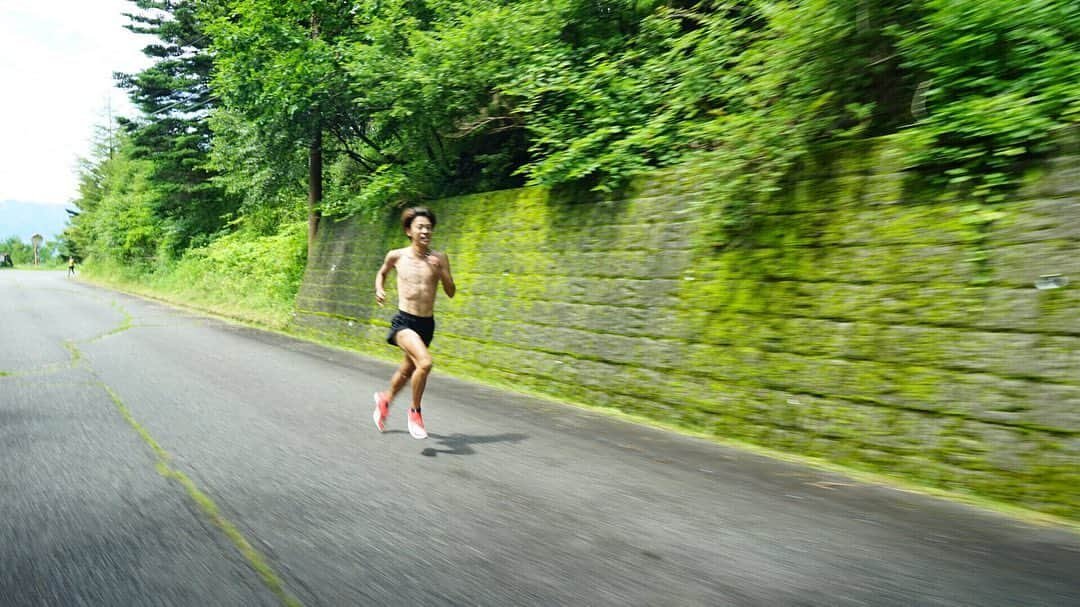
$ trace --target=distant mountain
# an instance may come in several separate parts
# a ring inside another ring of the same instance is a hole
[[[29,243],[33,234],[39,233],[45,237],[47,241],[53,241],[65,229],[69,216],[65,210],[65,206],[7,200],[0,202],[0,240],[5,240],[12,236],[17,236],[23,241]]]

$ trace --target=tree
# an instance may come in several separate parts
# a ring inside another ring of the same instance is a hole
[[[213,59],[209,51],[210,41],[200,17],[199,6],[206,3],[193,0],[130,0],[139,10],[126,14],[130,20],[129,31],[156,37],[156,41],[146,46],[142,52],[156,61],[152,66],[136,74],[115,74],[120,86],[127,89],[133,102],[142,112],[141,118],[120,121],[131,136],[133,158],[151,160],[151,181],[161,194],[156,199],[153,213],[168,221],[172,253],[204,240],[223,228],[226,221],[223,217],[237,210],[237,198],[228,195],[214,180],[216,174],[208,168],[211,137],[208,117],[216,102],[210,84]]]
[[[520,184],[521,179],[509,177],[522,160],[526,147],[522,128],[497,91],[498,80],[524,58],[530,38],[520,36],[510,6],[524,3],[477,0],[450,3],[402,0],[362,3],[332,1],[283,3],[264,0],[238,0],[216,15],[211,29],[218,60],[214,83],[223,103],[218,133],[245,141],[247,157],[280,163],[277,174],[292,174],[298,148],[307,151],[309,213],[312,237],[322,210],[345,214],[428,197]],[[224,166],[247,166],[227,142],[215,151]],[[322,166],[328,169],[324,180],[319,174]],[[331,186],[324,200],[323,183]]]
[[[309,2],[282,2],[274,0],[237,0],[206,11],[218,59],[213,82],[228,112],[242,120],[264,149],[256,155],[288,165],[293,164],[297,148],[306,149],[308,162],[308,243],[313,243],[318,229],[323,194],[324,132],[352,128],[350,87],[333,44],[336,39],[349,33],[353,3],[345,0],[317,0]]]

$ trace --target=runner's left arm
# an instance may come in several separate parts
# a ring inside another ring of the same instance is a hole
[[[453,298],[456,292],[456,286],[453,278],[451,272],[449,259],[447,253],[439,253],[440,263],[439,274],[443,287],[444,291],[448,297]]]

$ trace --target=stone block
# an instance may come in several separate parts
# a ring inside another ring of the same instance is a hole
[[[1033,287],[1039,277],[1045,275],[1061,275],[1080,284],[1080,242],[1065,240],[1052,240],[995,247],[989,254],[989,262],[995,283],[1012,286]]]
[[[1019,243],[1046,241],[1080,241],[1080,196],[1071,196],[1066,198],[1036,199],[1004,203],[994,208],[1003,215],[993,223],[987,242],[994,247]]]
[[[1000,365],[995,370],[1000,373],[1010,375],[1022,375],[1036,377],[1060,383],[1080,384],[1080,337],[1048,335],[1034,337],[1034,342],[1030,348],[1017,348],[1002,354]]]
[[[971,324],[976,327],[1000,330],[1025,331],[1037,332],[1041,322],[1040,302],[1043,298],[1042,294],[1033,288],[988,288],[983,291],[985,295],[985,305],[980,314],[971,318]]]

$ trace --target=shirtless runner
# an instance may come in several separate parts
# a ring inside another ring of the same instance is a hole
[[[404,350],[404,360],[391,378],[389,390],[374,393],[375,409],[373,417],[379,432],[384,431],[390,404],[411,377],[412,405],[407,417],[409,433],[416,439],[427,438],[422,417],[421,402],[427,379],[433,364],[428,348],[433,338],[435,323],[433,314],[437,288],[440,281],[447,296],[453,299],[456,289],[447,255],[430,249],[431,236],[436,224],[435,213],[423,207],[412,207],[402,213],[402,226],[411,243],[409,247],[391,250],[387,255],[375,278],[375,299],[381,307],[385,301],[384,280],[391,270],[397,271],[398,312],[392,319],[387,342]]]

